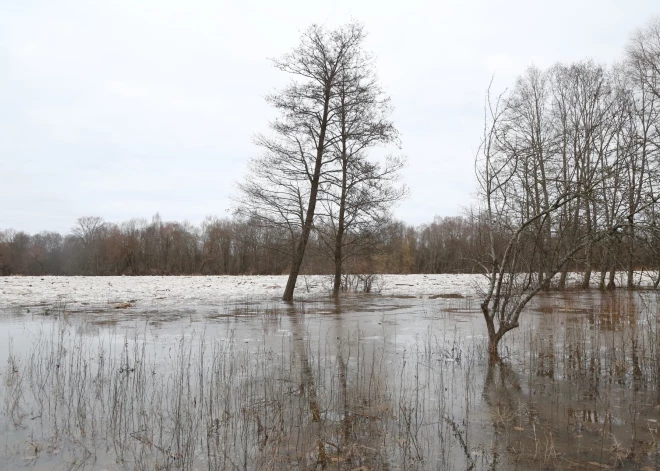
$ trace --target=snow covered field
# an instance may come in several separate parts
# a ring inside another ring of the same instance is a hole
[[[31,277],[16,276],[0,278],[0,309],[16,306],[49,305],[60,301],[70,307],[131,302],[139,307],[160,308],[194,304],[201,305],[212,305],[249,299],[269,301],[279,299],[283,292],[287,276],[259,276],[127,277]],[[385,296],[401,296],[421,298],[448,295],[475,296],[486,281],[482,275],[456,274],[437,275],[382,275],[373,283],[372,292]],[[331,287],[330,276],[300,276],[295,295],[297,299],[327,295]],[[637,275],[642,285],[648,285],[650,280],[647,276]],[[598,274],[594,274],[592,281],[593,287],[598,285]],[[618,286],[623,283],[623,274],[619,275]],[[570,278],[575,282],[579,276],[574,275]]]
[[[0,278],[0,307],[43,305],[64,302],[69,306],[93,304],[130,302],[145,307],[165,307],[191,303],[208,305],[248,299],[277,300],[281,297],[287,280],[287,276],[256,276],[134,277],[18,277]],[[451,294],[470,295],[476,293],[477,283],[483,283],[484,278],[477,275],[384,275],[373,283],[372,292],[387,296],[405,296],[424,297]],[[327,276],[302,276],[297,280],[296,299],[329,294],[332,280]]]

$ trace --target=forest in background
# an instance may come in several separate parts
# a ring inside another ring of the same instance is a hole
[[[0,231],[0,275],[67,275],[71,276],[168,275],[279,275],[288,273],[290,259],[290,246],[285,235],[257,223],[236,218],[208,218],[199,226],[185,222],[163,221],[157,213],[151,220],[135,219],[118,224],[107,222],[98,217],[82,217],[70,233],[44,232],[32,235],[13,230]],[[346,273],[438,274],[443,273],[482,273],[481,261],[488,243],[488,234],[484,221],[473,215],[438,218],[428,224],[413,226],[400,221],[389,221],[373,234],[371,247],[368,252],[351,255],[346,264]],[[304,274],[329,274],[333,272],[332,253],[319,237],[312,236],[304,266]],[[658,267],[660,252],[649,244],[637,244],[634,249],[634,265],[638,270]],[[601,250],[595,250],[595,268],[608,265],[610,261],[601,260],[601,256],[610,256]],[[584,269],[583,264],[577,256],[571,270]],[[628,254],[625,240],[621,237],[620,254]],[[619,270],[627,269],[626,260],[620,259],[616,265]]]
[[[188,223],[163,221],[157,213],[151,220],[135,219],[119,224],[106,222],[98,217],[81,217],[70,233],[63,235],[56,232],[42,232],[34,235],[12,230],[0,231],[0,274],[5,275],[283,275],[289,269],[291,247],[286,235],[276,228],[263,226],[259,222],[234,218],[208,218],[199,226]],[[478,269],[469,259],[478,257],[481,233],[467,217],[436,218],[433,223],[417,227],[396,221],[388,222],[372,235],[370,249],[351,255],[345,267],[353,273],[444,273],[470,272]],[[331,254],[321,238],[312,235],[304,267],[305,274],[324,274],[333,271]]]

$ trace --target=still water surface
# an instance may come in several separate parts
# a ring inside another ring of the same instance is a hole
[[[337,302],[325,297],[292,304],[252,300],[208,306],[178,306],[164,313],[135,306],[70,310],[65,306],[25,306],[0,312],[0,469],[440,469],[657,469],[660,465],[660,416],[658,303],[653,293],[594,293],[546,294],[538,297],[524,315],[523,324],[502,343],[503,364],[489,365],[485,353],[486,335],[477,300],[470,298],[423,299],[349,295]]]

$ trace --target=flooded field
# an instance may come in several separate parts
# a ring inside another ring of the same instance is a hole
[[[508,334],[502,344],[503,362],[489,366],[484,326],[477,299],[462,295],[437,295],[432,298],[354,294],[337,301],[318,296],[290,305],[277,301],[252,299],[212,304],[183,304],[165,309],[141,308],[139,303],[71,305],[64,302],[15,305],[0,311],[0,470],[29,469],[128,470],[315,469],[380,470],[399,469],[480,470],[623,469],[653,470],[660,468],[660,328],[656,293],[644,292],[542,294],[528,308],[520,328]]]

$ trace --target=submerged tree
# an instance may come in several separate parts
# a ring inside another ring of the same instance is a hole
[[[338,217],[343,218],[335,234],[341,248],[345,229],[349,189],[353,195],[360,191],[364,194],[370,183],[378,179],[385,180],[394,170],[393,166],[382,168],[367,162],[362,156],[364,150],[378,142],[387,142],[396,138],[396,132],[387,120],[387,101],[378,87],[372,72],[372,61],[362,48],[365,35],[361,25],[354,23],[330,31],[315,25],[302,34],[300,45],[275,63],[276,67],[294,76],[294,81],[280,92],[266,98],[281,114],[271,125],[272,135],[257,137],[256,142],[265,152],[252,161],[246,181],[241,184],[237,212],[271,226],[283,228],[288,235],[291,258],[291,269],[283,297],[287,301],[291,300],[317,214],[317,203],[321,197],[327,202],[334,199],[328,195],[338,195]],[[349,183],[349,173],[354,181]]]
[[[559,64],[545,72],[533,68],[519,80],[509,96],[502,96],[493,103],[488,95],[484,133],[476,164],[482,213],[487,221],[486,228],[490,241],[483,265],[489,276],[481,307],[488,329],[490,355],[496,356],[499,342],[506,332],[518,327],[520,315],[527,304],[540,290],[550,288],[558,273],[557,285],[561,290],[565,285],[569,270],[582,270],[581,288],[589,288],[593,270],[600,264],[600,288],[614,288],[615,270],[623,268],[627,271],[627,288],[634,288],[633,275],[643,253],[653,253],[659,234],[656,218],[659,197],[660,141],[660,20],[656,20],[633,36],[626,61],[609,69],[589,61],[566,65]],[[604,283],[609,268],[609,282]]]
[[[342,275],[346,273],[346,261],[359,258],[365,260],[381,252],[384,228],[390,223],[390,210],[392,205],[404,197],[407,193],[406,187],[397,185],[399,169],[405,164],[401,158],[387,157],[383,165],[376,162],[371,162],[364,158],[353,155],[351,159],[341,159],[342,171],[333,184],[334,188],[326,192],[322,201],[323,211],[317,229],[324,247],[332,260],[334,268],[333,277],[333,296],[337,296],[342,288]],[[358,271],[374,269],[363,265]]]
[[[629,45],[625,70],[629,84],[629,135],[631,143],[625,176],[628,182],[625,198],[630,211],[637,213],[636,208],[644,203],[645,195],[654,194],[659,190],[652,184],[659,179],[657,162],[660,158],[660,16],[635,34]],[[632,217],[630,226],[626,232],[627,252],[626,257],[627,287],[632,288],[634,284],[633,277],[635,265],[639,264],[637,257],[637,248],[646,244],[649,240],[657,237],[657,231],[654,224],[652,231],[645,231],[638,226],[636,218]],[[646,214],[647,218],[655,219],[654,215]]]
[[[265,150],[264,155],[253,162],[246,183],[240,186],[243,197],[241,202],[253,217],[274,222],[287,228],[291,239],[292,252],[290,273],[283,297],[287,301],[292,300],[297,279],[302,265],[306,247],[313,227],[316,206],[324,168],[332,158],[326,151],[334,145],[328,131],[337,116],[332,104],[340,71],[346,62],[356,55],[365,36],[360,24],[350,24],[330,32],[315,24],[303,33],[299,46],[279,60],[274,61],[277,68],[292,75],[295,80],[280,92],[268,97],[267,101],[280,112],[280,117],[271,123],[272,137],[259,136],[256,143]]]
[[[321,222],[317,226],[322,239],[330,251],[334,266],[333,296],[339,294],[344,263],[347,258],[357,254],[366,255],[375,245],[373,235],[387,219],[391,205],[406,194],[406,188],[396,186],[399,171],[405,162],[402,158],[387,157],[384,165],[370,160],[367,152],[369,148],[398,141],[398,134],[389,118],[391,112],[390,101],[379,86],[371,58],[361,51],[344,64],[340,72],[332,105],[337,117],[330,130],[333,136],[334,165],[326,172],[324,190],[321,199],[323,209],[320,215]]]
[[[607,104],[608,113],[600,112],[601,104],[592,96],[578,106],[586,116],[577,116],[572,129],[579,135],[572,137],[574,144],[572,157],[566,159],[561,137],[548,138],[544,153],[511,144],[521,142],[511,121],[519,119],[519,106],[514,95],[514,101],[501,97],[493,103],[488,95],[484,133],[476,165],[482,211],[487,219],[486,229],[489,239],[488,250],[483,263],[488,279],[481,308],[489,334],[489,353],[493,359],[497,358],[499,342],[507,332],[519,326],[519,318],[526,305],[540,290],[549,288],[554,277],[570,263],[585,267],[585,271],[591,271],[591,252],[597,244],[629,231],[636,215],[656,204],[658,197],[649,192],[637,206],[621,205],[604,210],[604,195],[608,195],[615,185],[625,152],[608,151],[604,149],[617,141],[610,137],[617,126],[604,126],[601,121],[618,118]],[[593,115],[599,113],[599,127],[587,126],[592,136],[587,143],[581,127],[584,119],[593,124]],[[589,72],[582,85],[592,91]],[[553,160],[551,155],[553,148],[559,153],[558,158]],[[545,167],[544,176],[538,171],[542,163]],[[582,74],[578,67],[573,73]],[[568,224],[569,216],[573,222]]]

